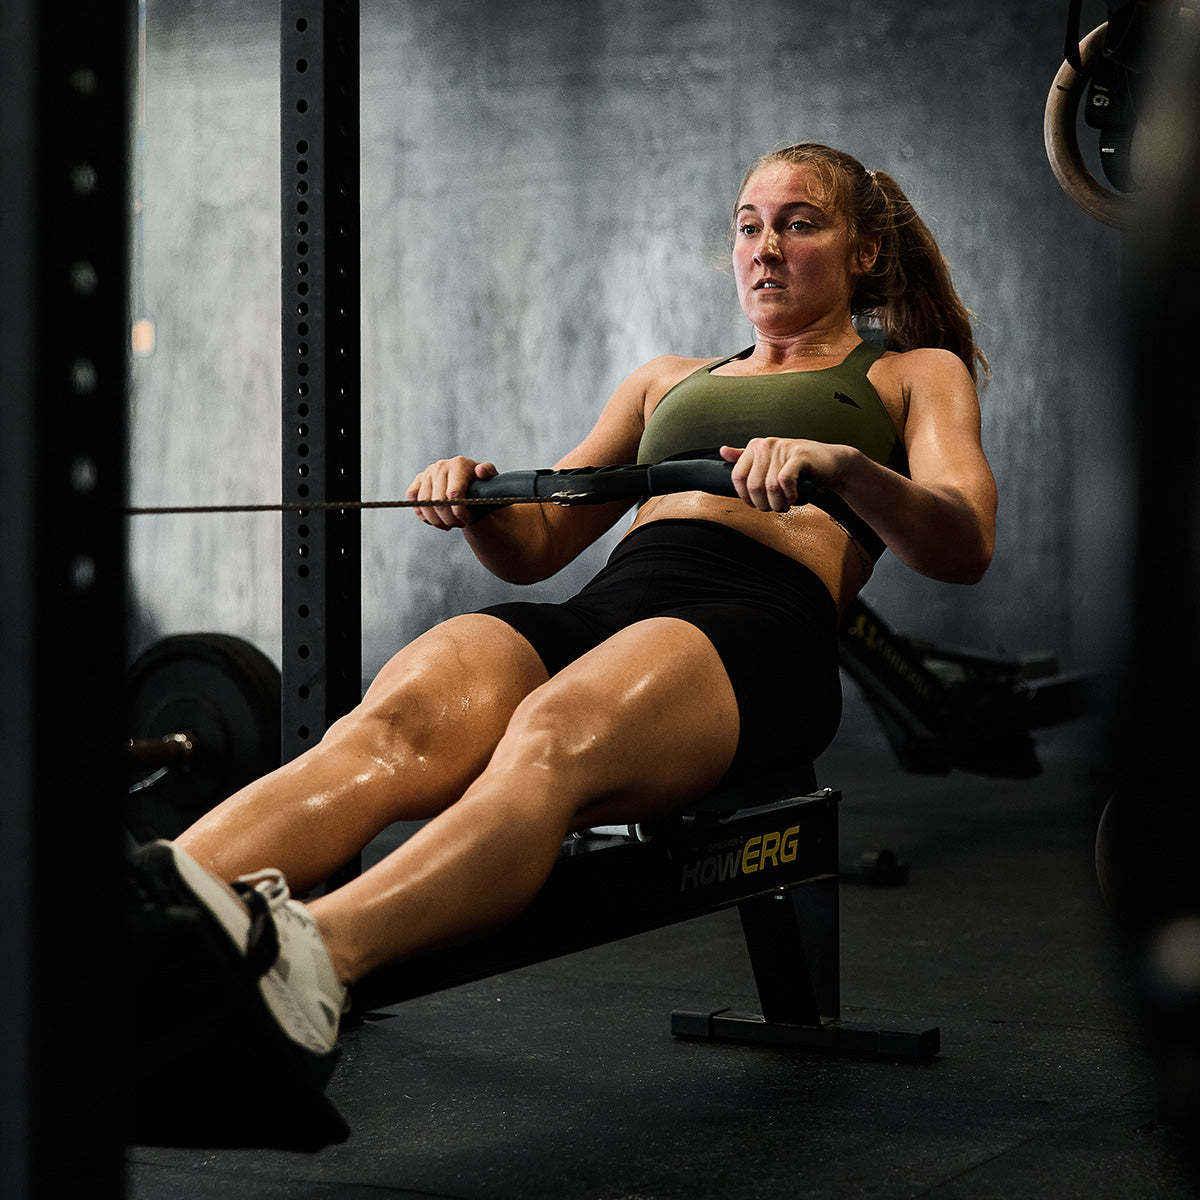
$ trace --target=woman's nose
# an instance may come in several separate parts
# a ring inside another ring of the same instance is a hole
[[[777,235],[774,230],[766,230],[760,239],[756,252],[756,257],[761,261],[776,260],[780,257],[778,239]]]

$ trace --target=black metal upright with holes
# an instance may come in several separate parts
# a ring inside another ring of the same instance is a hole
[[[284,502],[360,499],[359,33],[357,0],[281,0],[282,490]],[[361,579],[360,516],[357,511],[299,512],[284,514],[282,549],[282,757],[287,762],[318,741],[330,723],[354,706],[361,696]]]
[[[0,370],[0,609],[0,647],[4,684],[0,691],[0,1006],[6,1027],[0,1042],[0,1191],[10,1197],[120,1196],[122,1186],[120,1134],[114,1107],[120,949],[117,897],[125,589],[124,534],[128,328],[127,267],[131,6],[72,0],[53,6],[22,0],[5,4],[0,25]],[[65,730],[73,750],[61,753]]]

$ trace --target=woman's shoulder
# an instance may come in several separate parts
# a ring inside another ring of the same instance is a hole
[[[871,376],[906,389],[919,384],[939,383],[947,385],[960,385],[964,382],[971,384],[970,372],[961,358],[951,350],[932,347],[919,347],[904,351],[887,350],[871,366]]]
[[[708,365],[721,360],[717,357],[696,358],[676,355],[661,355],[643,364],[630,379],[636,379],[650,409],[670,390],[688,376]]]
[[[940,411],[947,402],[964,400],[977,407],[978,402],[974,385],[966,365],[956,353],[942,348],[919,347],[905,351],[886,351],[869,367],[868,376],[900,432],[906,429],[914,412],[933,413]]]
[[[649,378],[659,379],[674,378],[682,378],[706,365],[719,361],[717,356],[704,357],[700,358],[667,354],[654,358],[643,364],[639,370]]]

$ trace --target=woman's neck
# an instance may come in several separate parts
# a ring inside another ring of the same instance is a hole
[[[813,330],[788,338],[774,338],[758,333],[752,350],[744,361],[751,369],[774,371],[786,369],[791,363],[818,358],[843,358],[862,340],[851,325],[847,328]]]

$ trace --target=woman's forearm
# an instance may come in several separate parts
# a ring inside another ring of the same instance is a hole
[[[464,537],[478,560],[490,573],[507,582],[518,584],[535,583],[552,575],[559,567],[550,562],[550,535],[546,513],[541,505],[507,505],[464,527]]]
[[[484,519],[464,527],[464,534],[478,560],[493,574],[509,583],[531,584],[553,576],[610,529],[630,509],[631,501],[619,500],[608,503],[568,507],[540,504],[514,505],[495,511]]]
[[[852,451],[837,492],[885,541],[892,552],[911,569],[941,582],[971,584],[981,580],[991,561],[994,545],[994,496],[973,495],[968,488],[949,483],[933,486],[921,484],[877,464],[857,451]]]

